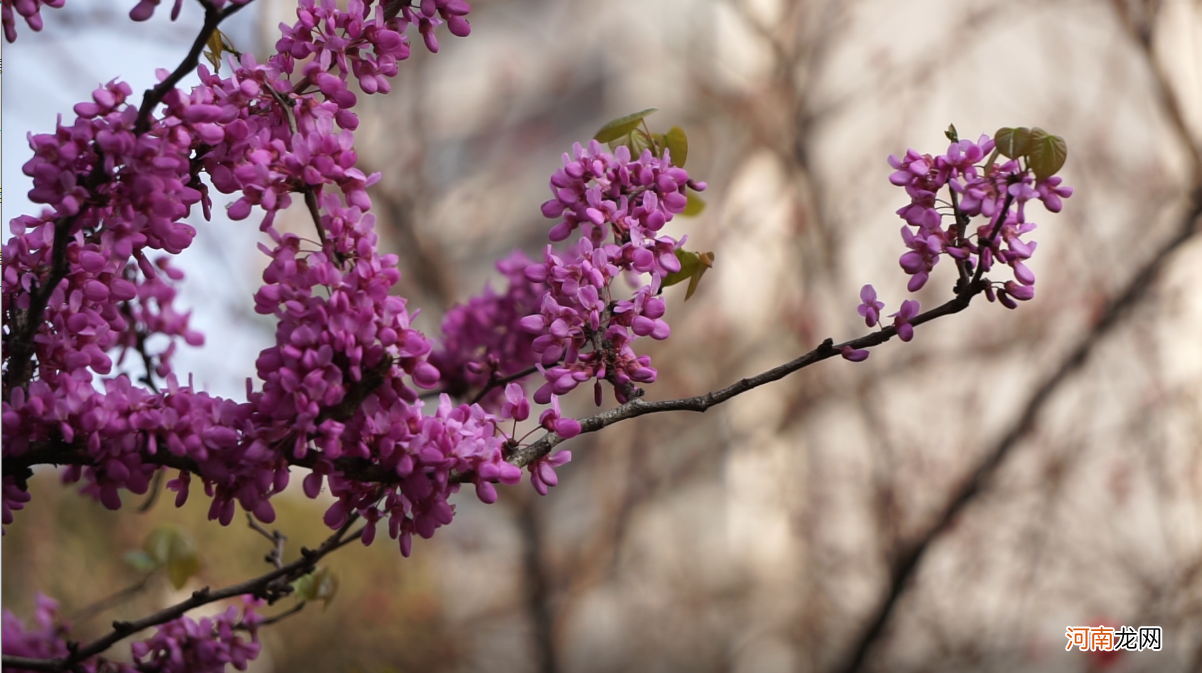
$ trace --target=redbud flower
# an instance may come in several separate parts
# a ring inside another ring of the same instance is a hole
[[[557,395],[551,395],[550,400],[551,408],[544,411],[540,416],[540,425],[546,429],[556,433],[566,440],[579,435],[582,429],[579,422],[570,418],[563,418]]]
[[[558,477],[553,468],[564,465],[571,460],[571,451],[558,451],[554,456],[544,456],[530,463],[527,467],[531,474],[531,482],[537,492],[541,495],[547,495],[549,487],[558,485]]]
[[[515,383],[509,383],[505,389],[505,401],[502,406],[501,411],[501,417],[506,418],[513,419],[520,422],[528,418],[530,411],[530,405],[525,392],[519,384]]]
[[[1025,203],[1039,198],[1050,212],[1060,212],[1063,199],[1072,195],[1072,189],[1062,185],[1061,178],[1053,176],[1037,182],[1031,170],[1015,159],[993,161],[983,168],[976,164],[995,150],[995,142],[983,134],[978,141],[960,140],[952,143],[945,154],[933,157],[909,149],[902,159],[891,154],[887,161],[894,170],[889,177],[891,183],[905,188],[911,202],[896,212],[907,223],[900,232],[908,251],[899,258],[899,265],[911,277],[907,287],[910,292],[916,292],[925,286],[941,256],[947,254],[961,262],[961,269],[972,268],[988,273],[997,260],[1011,267],[1016,282],[1029,288],[1035,284],[1035,276],[1024,262],[1035,253],[1036,243],[1021,238],[1037,226],[1025,218]],[[982,217],[985,221],[972,232],[954,220],[948,230],[943,227],[944,216],[954,214],[936,208],[941,201],[937,195],[946,186],[951,192],[950,203],[962,218]],[[996,298],[1008,307],[1014,307],[1016,299],[1033,296],[1033,290],[1019,290],[1015,293],[986,286],[986,296],[991,301]],[[868,322],[872,315],[871,304],[865,303],[858,309]],[[907,341],[912,332],[899,326],[899,332]]]
[[[865,360],[869,357],[870,353],[867,349],[854,349],[848,345],[841,348],[841,356],[845,359],[854,362],[860,362]]]
[[[900,310],[889,317],[894,317],[894,321],[893,325],[897,331],[899,338],[904,342],[910,341],[913,337],[913,328],[909,321],[918,315],[920,311],[920,303],[916,300],[904,300]]]
[[[859,315],[865,318],[866,325],[869,327],[875,326],[879,322],[880,310],[884,309],[884,304],[878,301],[876,292],[872,285],[864,285],[860,292],[861,304],[858,308]]]

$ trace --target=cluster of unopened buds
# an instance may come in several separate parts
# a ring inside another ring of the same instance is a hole
[[[951,143],[946,153],[935,157],[911,149],[901,158],[891,155],[887,161],[894,171],[889,177],[890,183],[904,188],[911,201],[896,212],[906,222],[900,233],[907,249],[898,262],[909,278],[908,291],[919,292],[944,254],[953,259],[960,273],[957,292],[971,291],[974,283],[979,283],[989,301],[996,301],[1011,309],[1035,296],[1035,276],[1026,263],[1038,245],[1022,238],[1037,226],[1026,218],[1026,203],[1039,199],[1050,213],[1060,212],[1063,200],[1074,192],[1054,174],[1064,162],[1063,140],[1037,129],[1000,129],[997,135],[1003,144],[984,134],[976,142],[957,139],[953,127],[948,133]],[[869,328],[879,324],[884,307],[872,285],[862,287],[858,312]],[[899,311],[890,315],[899,338],[906,342],[913,338],[912,320],[920,314],[918,300],[904,300]],[[999,262],[1010,267],[1014,279],[998,282],[984,277]],[[855,362],[868,358],[868,350],[844,347],[842,356]],[[970,229],[972,218],[980,218],[980,224]],[[946,187],[948,201],[938,195]]]

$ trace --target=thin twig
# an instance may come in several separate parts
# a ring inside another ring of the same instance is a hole
[[[623,405],[581,420],[582,433],[595,432],[614,423],[644,415],[672,411],[688,411],[703,412],[750,390],[780,379],[801,369],[840,354],[842,348],[863,349],[881,345],[897,335],[896,327],[888,326],[859,338],[838,344],[828,339],[811,351],[789,362],[751,377],[742,379],[722,389],[693,397],[664,401],[648,402],[638,397]],[[1,469],[4,476],[27,474],[32,466],[40,464],[73,465],[92,465],[93,458],[84,451],[59,440],[33,444],[24,455],[5,458]],[[333,461],[336,469],[346,478],[364,482],[394,484],[402,481],[394,471],[387,470],[362,458],[341,457]],[[951,300],[912,319],[909,324],[916,327],[941,317],[961,312],[967,308],[974,297],[984,291],[986,280],[971,284]],[[520,468],[549,453],[564,439],[553,433],[548,433],[532,444],[516,448],[506,459]],[[198,465],[190,458],[161,451],[153,455],[146,453],[141,456],[144,462],[201,474]],[[303,458],[295,458],[287,451],[283,456],[291,465],[312,468],[321,456],[320,452],[310,450]],[[339,420],[348,419],[358,405],[344,402],[339,413],[330,415]],[[458,475],[453,481],[462,482],[466,478]],[[364,389],[375,389],[371,384]]]
[[[277,569],[283,567],[283,562],[284,546],[288,538],[277,530],[269,532],[258,523],[250,513],[246,514],[249,527],[259,533],[273,544],[273,549],[265,557],[265,561],[274,565]]]
[[[151,572],[144,575],[137,583],[120,590],[81,609],[70,616],[67,620],[74,623],[85,622],[100,613],[130,600],[145,589],[155,573]]]
[[[511,382],[517,381],[530,375],[538,371],[537,366],[531,366],[520,371],[503,377],[497,377],[494,370],[488,382],[471,400],[470,404],[477,404],[490,392],[497,387],[504,386]]]
[[[362,527],[350,535],[346,534],[359,517],[353,513],[340,529],[324,541],[316,551],[302,548],[300,559],[253,579],[217,590],[206,587],[194,592],[188,599],[141,619],[131,622],[115,621],[109,634],[74,650],[71,655],[60,659],[41,659],[4,655],[2,659],[3,667],[57,673],[70,670],[77,664],[103,652],[116,643],[142,630],[177,619],[190,610],[213,602],[244,595],[253,595],[270,601],[285,594],[288,583],[312,571],[321,558],[358,539],[363,531]]]

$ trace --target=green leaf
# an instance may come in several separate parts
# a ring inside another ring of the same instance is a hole
[[[680,214],[685,217],[693,217],[699,215],[704,209],[706,205],[705,201],[691,191],[686,191],[687,201],[685,208]]]
[[[1037,180],[1045,180],[1059,171],[1067,160],[1067,145],[1063,138],[1048,133],[1037,127],[1031,130],[1030,146],[1027,153],[1029,166],[1033,171]]]
[[[338,575],[328,570],[328,568],[323,568],[317,572],[319,576],[316,582],[317,586],[315,598],[323,602],[323,610],[328,609],[329,603],[333,600],[337,593],[339,588],[339,579]]]
[[[153,571],[160,566],[149,554],[142,550],[132,550],[127,552],[123,556],[124,560],[135,569],[144,573]]]
[[[312,572],[295,580],[291,583],[294,593],[295,598],[299,601],[306,602],[313,599],[314,589],[313,574]]]
[[[689,284],[686,292],[685,301],[691,298],[695,292],[702,277],[708,269],[713,268],[714,256],[713,252],[699,253],[690,252],[678,248],[675,253],[681,264],[680,271],[669,274],[664,280],[661,286],[666,287],[674,285],[689,279]]]
[[[631,148],[632,157],[638,158],[646,150],[651,148],[654,153],[654,143],[652,138],[645,130],[636,128],[630,134],[630,144],[627,146]]]
[[[686,292],[685,301],[687,301],[692,297],[698,286],[701,279],[705,272],[713,266],[714,256],[712,252],[708,252],[699,254],[699,263],[697,271],[691,278]]]
[[[303,602],[316,601],[322,601],[325,609],[336,595],[339,587],[339,577],[327,567],[319,567],[314,571],[296,580],[292,584],[297,599]]]
[[[167,567],[168,576],[174,588],[178,590],[184,586],[189,578],[197,574],[200,569],[200,561],[198,556],[194,552],[191,556],[175,558],[168,562]]]
[[[688,156],[688,141],[684,130],[678,126],[673,126],[664,137],[667,149],[670,153],[670,157],[672,165],[683,168]]]
[[[954,124],[950,124],[945,132],[945,136],[952,142],[955,143],[959,141],[958,134]]]
[[[662,287],[669,287],[692,277],[695,273],[700,263],[700,254],[686,251],[684,249],[678,248],[674,253],[681,265],[681,270],[668,274],[662,283]]]
[[[608,143],[630,134],[640,123],[645,117],[657,111],[657,108],[649,108],[644,110],[610,121],[599,130],[593,138],[600,142]]]
[[[230,40],[219,29],[214,29],[206,43],[205,57],[213,66],[215,72],[219,72],[223,54],[225,51],[229,51],[237,57],[241,56],[240,52],[236,49]]]
[[[158,566],[165,565],[170,554],[171,538],[177,529],[167,526],[162,526],[153,530],[146,538],[143,545],[143,550]]]
[[[1031,139],[1031,130],[1024,127],[1016,128],[1001,128],[995,134],[994,138],[996,147],[1000,153],[1010,159],[1015,159],[1024,156],[1028,153]]]
[[[144,542],[143,549],[149,560],[157,567],[166,567],[169,579],[177,590],[183,587],[187,580],[200,570],[200,561],[194,540],[186,532],[174,526],[164,525],[153,530]]]

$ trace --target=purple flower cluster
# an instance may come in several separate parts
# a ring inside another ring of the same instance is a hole
[[[909,276],[908,291],[916,292],[925,286],[941,257],[945,254],[956,260],[963,276],[974,273],[981,277],[999,262],[1010,267],[1015,279],[996,284],[986,279],[984,290],[989,301],[997,300],[1010,309],[1034,297],[1035,276],[1025,263],[1035,251],[1037,243],[1021,238],[1037,227],[1026,219],[1025,206],[1029,201],[1040,200],[1049,212],[1060,212],[1063,199],[1072,195],[1073,189],[1062,184],[1062,179],[1054,175],[1041,180],[1018,158],[999,162],[994,140],[984,134],[976,141],[954,140],[945,154],[934,157],[909,149],[904,157],[890,156],[887,163],[895,170],[888,178],[893,185],[904,187],[911,201],[896,212],[907,223],[900,232],[907,249],[898,262]],[[871,284],[861,289],[858,311],[870,328],[878,324],[883,306]],[[905,300],[900,311],[891,315],[899,337],[906,342],[914,336],[911,321],[921,311],[917,300]],[[843,348],[843,357],[855,361],[867,359],[868,351]],[[941,200],[937,194],[947,186],[950,202]],[[984,220],[973,230],[967,229],[972,217]],[[951,217],[950,226],[945,227],[945,217]]]
[[[912,202],[896,212],[907,224],[902,230],[903,241],[910,250],[900,258],[901,268],[912,277],[907,288],[914,293],[924,286],[941,255],[946,254],[958,260],[978,264],[985,273],[998,261],[1011,266],[1017,283],[1008,283],[1001,295],[1009,294],[1023,300],[1033,297],[1034,276],[1023,262],[1033,254],[1037,244],[1021,237],[1037,227],[1025,219],[1025,204],[1032,199],[1041,200],[1050,212],[1060,212],[1061,198],[1071,196],[1073,189],[1061,185],[1061,178],[1053,176],[1040,181],[1016,159],[992,163],[983,169],[977,165],[994,150],[994,141],[983,134],[978,141],[962,140],[951,144],[946,154],[935,157],[920,154],[911,149],[901,158],[891,155],[888,162],[895,170],[889,177],[891,184],[904,187]],[[945,214],[937,209],[937,193],[946,186],[960,203],[953,210],[966,218],[982,216],[986,221],[977,228],[975,242],[970,232],[960,231],[958,222],[946,230],[943,225]]]
[[[441,325],[442,337],[440,347],[430,354],[428,361],[438,369],[444,392],[458,398],[483,389],[490,381],[516,374],[533,366],[537,360],[533,347],[534,336],[522,329],[518,321],[537,310],[545,285],[527,280],[525,270],[532,262],[523,252],[516,251],[509,256],[497,262],[496,267],[509,282],[505,294],[499,294],[490,287],[464,304],[452,307],[446,314]],[[494,412],[500,407],[502,393],[500,387],[495,387],[479,400],[484,408]]]
[[[166,673],[222,673],[230,663],[238,670],[245,670],[248,662],[256,658],[260,650],[257,634],[257,626],[261,619],[254,611],[262,602],[244,597],[242,610],[232,606],[219,615],[197,621],[185,616],[161,625],[153,637],[130,645],[135,665],[122,664],[96,657],[80,662],[72,669],[93,673],[133,673],[147,671]],[[36,598],[35,628],[27,628],[21,619],[7,609],[3,610],[3,654],[38,659],[60,659],[71,655],[68,642],[71,631],[69,624],[57,622],[57,602],[40,594]],[[249,640],[238,634],[239,629],[249,632]],[[6,667],[4,671],[21,671]]]
[[[36,598],[35,619],[37,628],[26,628],[23,621],[6,608],[2,615],[2,650],[4,655],[46,659],[65,657],[69,653],[66,644],[66,636],[69,632],[69,627],[56,624],[58,602],[39,593]],[[92,671],[96,669],[94,662],[90,667],[85,665],[84,670]]]
[[[223,673],[228,663],[238,670],[246,670],[248,662],[254,660],[260,652],[256,625],[262,620],[254,611],[261,601],[245,598],[241,613],[236,606],[231,606],[222,614],[197,621],[185,616],[160,626],[155,635],[147,640],[133,643],[131,650],[137,671],[149,670],[161,673]],[[238,633],[238,629],[248,631],[249,641]]]
[[[610,154],[596,140],[586,148],[577,144],[572,155],[564,154],[564,166],[550,178],[553,198],[542,205],[543,215],[563,219],[549,232],[552,242],[564,241],[579,227],[584,235],[577,243],[558,253],[548,245],[542,264],[530,264],[524,272],[531,282],[545,283],[546,289],[539,300],[538,312],[523,319],[520,324],[527,332],[537,335],[532,345],[547,383],[534,394],[535,401],[544,404],[593,378],[595,404],[602,404],[602,380],[609,381],[620,404],[636,395],[635,383],[652,383],[658,375],[647,356],[637,356],[631,345],[641,335],[663,341],[671,332],[663,318],[666,306],[658,294],[665,276],[681,269],[675,253],[684,241],[659,233],[665,223],[684,210],[687,202],[686,188],[702,191],[706,184],[691,180],[684,169],[674,166],[667,150],[661,159],[648,149],[635,161],[625,145]],[[628,298],[620,298],[612,282],[621,275],[637,279],[647,273],[651,279]]]
[[[41,216],[13,220],[14,238],[4,246],[4,310],[7,318],[28,316],[54,264],[54,241],[66,236],[66,274],[49,295],[31,355],[35,375],[10,387],[6,372],[3,420],[5,457],[16,457],[53,442],[63,442],[88,457],[64,473],[66,481],[87,480],[83,490],[114,510],[121,506],[120,489],[144,494],[161,463],[162,450],[194,464],[169,483],[179,505],[187,499],[194,473],[212,500],[209,517],[230,523],[235,501],[267,523],[275,517],[269,499],[287,486],[293,462],[313,467],[304,489],[314,496],[326,480],[338,500],[325,519],[334,526],[355,510],[373,524],[384,515],[407,554],[412,531],[427,537],[451,519],[452,472],[475,483],[482,498],[495,498],[490,481],[515,481],[521,472],[503,461],[497,420],[479,407],[452,407],[445,398],[434,415],[424,415],[414,388],[437,386],[441,372],[426,360],[432,348],[425,336],[412,328],[404,299],[389,294],[399,278],[395,256],[379,255],[366,188],[377,179],[357,170],[352,134],[358,123],[347,81],[353,75],[365,91],[386,91],[399,61],[410,55],[405,29],[415,23],[433,49],[433,28],[445,21],[454,34],[467,35],[467,3],[454,0],[388,10],[355,0],[343,11],[331,0],[304,1],[266,64],[244,55],[226,78],[200,68],[202,84],[190,92],[166,91],[161,116],[140,117],[127,84],[111,82],[77,107],[75,124],[30,139],[36,155],[24,168],[34,181],[31,199],[48,206]],[[195,231],[181,220],[199,203],[208,217],[210,205],[202,172],[219,191],[239,194],[228,215],[242,220],[257,206],[267,212],[261,228],[273,238],[263,285],[255,296],[257,311],[278,318],[277,341],[255,363],[263,386],[242,403],[220,399],[178,384],[169,367],[174,338],[163,353],[149,354],[154,374],[167,379],[164,392],[136,386],[124,375],[92,381],[113,371],[110,350],[142,348],[151,335],[176,336],[196,346],[204,340],[171,305],[181,274],[164,260],[148,261],[149,249],[175,254],[188,247]],[[300,191],[321,210],[317,243],[277,232],[273,217]],[[360,482],[344,474],[336,462],[343,458],[364,458],[394,478]],[[4,522],[29,499],[22,480],[9,476],[4,483]],[[509,306],[511,325],[530,309]],[[521,273],[515,260],[509,275]]]
[[[43,317],[53,328],[36,341],[40,380],[50,383],[88,368],[100,374],[109,374],[113,364],[106,352],[135,338],[138,322],[165,329],[168,336],[185,336],[189,342],[198,342],[203,337],[187,328],[187,317],[170,308],[174,293],[160,275],[176,280],[183,276],[163,264],[150,263],[146,251],[157,250],[175,254],[188,247],[196,231],[181,220],[202,197],[191,175],[192,132],[186,127],[158,125],[142,135],[133,132],[138,110],[125,102],[131,92],[128,84],[112,82],[93,93],[93,102],[76,104],[77,119],[72,126],[58,125],[57,133],[32,136],[30,142],[35,154],[22,169],[33,181],[30,200],[47,205],[40,217],[20,216],[10,222],[14,237],[4,246],[3,303],[5,313],[30,310],[33,291],[45,283],[44,270],[51,266],[55,238],[70,235],[67,245],[68,272],[51,293]],[[148,286],[139,288],[139,273]],[[167,354],[160,358],[168,372]]]
[[[410,404],[395,393],[400,384],[395,382],[390,388],[387,384],[368,397],[343,430],[343,455],[365,458],[401,480],[394,485],[358,481],[340,475],[325,452],[303,484],[306,494],[314,498],[321,489],[323,476],[327,474],[331,494],[338,498],[325,514],[325,522],[332,528],[340,527],[353,510],[369,523],[362,539],[368,545],[375,539],[377,521],[387,516],[389,536],[399,540],[401,552],[408,557],[414,533],[429,539],[438,528],[451,522],[454,511],[447,498],[458,490],[459,484],[451,481],[452,474],[469,475],[481,500],[489,504],[497,498],[491,482],[512,484],[520,481],[520,469],[503,460],[503,449],[509,438],[499,430],[499,419],[476,405],[453,405],[448,395],[442,395],[433,415],[423,415],[421,404]],[[354,444],[344,441],[354,436]]]

